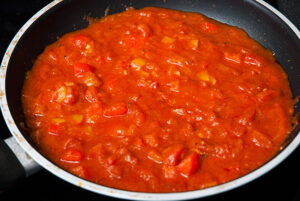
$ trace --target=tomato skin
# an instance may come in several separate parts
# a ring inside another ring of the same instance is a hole
[[[194,152],[188,156],[177,165],[177,168],[181,175],[185,177],[189,177],[196,173],[200,166],[199,155],[196,153]]]

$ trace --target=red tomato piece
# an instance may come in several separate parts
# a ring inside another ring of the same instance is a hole
[[[259,58],[257,57],[259,56],[245,56],[244,61],[245,64],[257,67],[261,67],[262,63],[261,59]]]
[[[152,180],[156,177],[155,176],[151,170],[149,169],[144,168],[140,168],[137,173],[139,176],[139,177],[148,182],[151,180]]]
[[[169,179],[173,179],[177,176],[177,172],[176,167],[172,166],[170,166],[164,165],[162,168],[164,178]]]
[[[62,86],[56,90],[53,94],[51,99],[53,99],[50,101],[54,101],[58,103],[71,104],[75,103],[76,99],[75,94],[72,87],[66,86]]]
[[[140,24],[137,28],[140,32],[144,38],[151,36],[152,32],[152,31],[148,25],[146,24]]]
[[[164,164],[173,166],[177,165],[181,158],[181,156],[185,148],[182,144],[176,144],[169,147],[163,152],[164,162],[163,162]]]
[[[254,129],[254,131],[250,133],[250,140],[257,146],[262,148],[266,148],[266,149],[271,147],[272,143],[265,134],[261,133],[262,132],[256,131]]]
[[[86,90],[85,97],[85,98],[88,102],[93,103],[99,102],[98,92],[96,87],[92,86],[91,86]]]
[[[185,177],[189,177],[195,173],[199,168],[200,164],[199,159],[199,155],[196,153],[194,152],[188,156],[178,164],[177,168],[180,173]]]
[[[263,90],[263,91],[257,94],[257,97],[260,102],[264,102],[269,100],[273,98],[275,96],[279,95],[279,93],[277,91],[273,90]]]
[[[117,103],[112,105],[111,105],[107,107],[103,110],[103,115],[107,117],[111,117],[125,115],[127,112],[127,106],[123,103]]]
[[[81,49],[85,49],[86,47],[92,40],[91,38],[85,35],[78,35],[74,37],[74,45]]]
[[[144,136],[143,135],[143,139],[145,143],[151,147],[158,147],[159,143],[159,141],[155,134],[148,134]]]
[[[121,179],[122,177],[123,171],[121,170],[124,170],[120,167],[115,165],[111,165],[106,167],[106,171],[109,173],[109,177],[117,179]]]
[[[82,143],[81,141],[74,138],[70,138],[66,140],[63,147],[65,149],[73,148],[78,149],[82,148]]]
[[[119,78],[114,76],[110,76],[110,78],[105,82],[104,87],[109,91],[113,91],[118,85],[120,81],[120,80]]]
[[[240,53],[224,52],[224,59],[229,62],[233,63],[240,64],[242,59],[242,55]]]
[[[83,73],[91,71],[92,72],[94,71],[94,67],[86,63],[77,62],[73,64],[74,75],[77,77],[80,77],[82,74]]]
[[[82,178],[86,178],[85,179],[89,177],[89,174],[87,168],[83,166],[78,166],[71,169],[71,171],[72,173]]]
[[[76,99],[74,91],[72,87],[66,87],[66,95],[64,101],[65,104],[71,104],[75,103]]]
[[[88,151],[87,158],[89,160],[98,159],[102,160],[103,163],[105,156],[105,152],[104,148],[102,144],[98,144],[94,146]]]
[[[255,120],[256,112],[256,108],[254,107],[249,106],[248,108],[244,110],[243,114],[238,118],[238,123],[239,123],[244,126],[249,124],[250,123]]]
[[[61,161],[69,163],[79,163],[83,158],[84,157],[82,152],[78,150],[74,149],[67,149],[62,155],[60,159]]]
[[[49,128],[48,129],[48,133],[52,135],[59,135],[59,131],[58,133],[59,129],[59,126],[56,124],[50,124]]]
[[[97,102],[92,104],[86,109],[86,122],[89,123],[95,123],[102,119],[103,110],[103,106],[101,102]]]

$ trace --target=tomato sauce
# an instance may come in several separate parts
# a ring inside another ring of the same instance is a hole
[[[293,107],[292,95],[287,76],[270,51],[264,48],[251,38],[241,29],[217,22],[200,14],[157,8],[136,9],[132,9],[94,21],[90,26],[85,29],[67,34],[46,48],[27,75],[22,93],[23,105],[27,125],[31,132],[31,137],[40,151],[53,162],[68,171],[80,177],[103,185],[132,191],[155,192],[177,192],[204,188],[220,184],[237,178],[250,172],[266,162],[279,151],[290,130]]]

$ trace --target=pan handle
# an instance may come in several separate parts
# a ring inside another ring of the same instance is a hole
[[[0,191],[3,191],[9,188],[18,183],[26,177],[31,175],[41,169],[41,167],[24,151],[13,137],[5,139],[4,141],[0,139]]]

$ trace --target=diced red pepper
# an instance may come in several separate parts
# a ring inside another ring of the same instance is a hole
[[[194,152],[188,156],[178,164],[177,168],[180,173],[185,177],[189,177],[195,173],[199,168],[200,165],[199,156],[197,153]]]
[[[182,144],[176,144],[169,147],[165,150],[164,149],[163,156],[164,160],[163,162],[164,164],[173,166],[177,165],[181,158],[181,156],[185,148]]]
[[[125,115],[127,112],[127,106],[123,103],[117,103],[112,105],[111,105],[105,108],[103,112],[103,115],[107,117],[111,117]]]
[[[74,149],[69,149],[65,151],[62,155],[60,159],[61,161],[71,163],[79,163],[83,158],[83,153],[81,151]]]
[[[91,71],[92,72],[94,71],[94,67],[86,63],[77,62],[73,64],[74,74],[76,77],[80,77],[82,74],[83,73]]]

